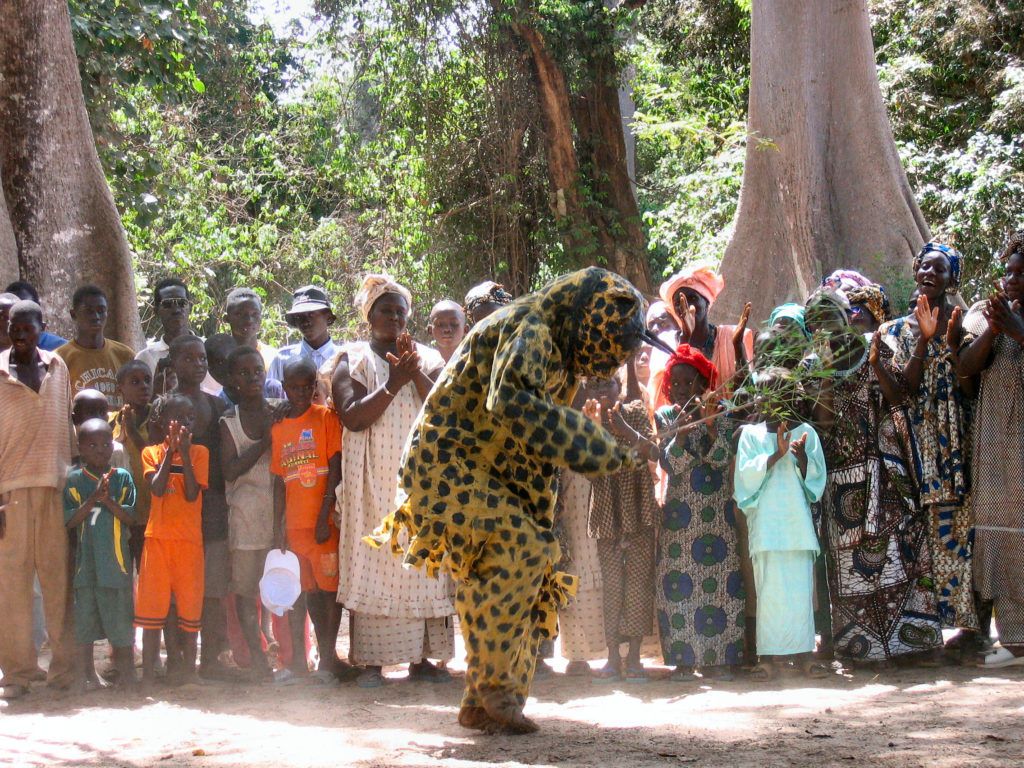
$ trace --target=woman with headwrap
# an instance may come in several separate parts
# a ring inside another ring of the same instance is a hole
[[[929,540],[940,618],[944,626],[976,631],[978,625],[973,596],[973,584],[970,559],[973,537],[972,512],[967,502],[969,479],[968,460],[969,406],[958,384],[956,352],[950,348],[946,333],[954,314],[959,321],[960,311],[953,298],[960,283],[961,255],[943,244],[927,243],[912,263],[920,298],[913,313],[882,325],[877,332],[882,342],[893,351],[892,365],[900,371],[906,387],[910,430],[914,445],[921,506],[928,522]],[[975,644],[961,642],[961,652],[969,653]]]
[[[537,727],[521,712],[529,692],[539,639],[556,634],[557,606],[564,603],[572,579],[552,570],[560,555],[552,528],[557,467],[565,467],[592,477],[614,473],[624,466],[637,466],[640,458],[595,422],[569,406],[581,376],[610,376],[649,337],[644,322],[645,302],[633,286],[615,274],[593,267],[558,278],[538,292],[520,299],[471,330],[429,396],[408,443],[401,472],[401,494],[407,498],[391,519],[386,519],[375,541],[386,542],[410,565],[452,574],[457,582],[456,603],[467,651],[466,686],[458,721],[465,726],[492,732],[528,733]],[[403,532],[411,536],[407,545],[400,544]]]
[[[356,682],[365,688],[382,684],[381,666],[410,663],[409,678],[431,680],[449,679],[448,673],[432,665],[427,658],[449,660],[454,654],[454,635],[450,616],[454,611],[447,582],[429,579],[421,572],[404,568],[393,558],[362,543],[383,517],[392,511],[395,499],[395,478],[399,471],[402,451],[442,360],[437,352],[413,342],[405,331],[412,304],[411,292],[385,275],[367,275],[354,301],[369,326],[370,340],[349,343],[338,354],[332,377],[333,402],[345,431],[342,458],[343,477],[338,489],[340,524],[338,599],[351,613],[351,660],[367,669]]]
[[[744,581],[741,572],[738,522],[730,478],[730,465],[735,455],[735,433],[740,423],[727,415],[677,432],[662,448],[661,463],[668,479],[662,514],[655,583],[658,627],[665,664],[676,667],[671,679],[678,681],[690,680],[695,667],[705,676],[729,677],[732,666],[742,663],[746,625]],[[695,420],[711,413],[718,406],[715,397],[702,404],[699,400],[718,385],[718,369],[702,354],[688,345],[681,345],[669,359],[660,400],[669,403],[656,412],[658,428],[665,428],[679,420]]]
[[[821,383],[813,414],[825,453],[827,472],[819,532],[826,559],[831,605],[831,625],[835,656],[851,662],[890,662],[893,658],[940,648],[942,640],[932,579],[927,527],[919,511],[911,443],[902,402],[902,373],[888,370],[893,352],[878,342],[878,333],[869,347],[864,335],[849,326],[849,302],[843,293],[822,287],[808,299],[806,315],[808,330],[815,334],[818,360],[808,371],[809,380]]]
[[[846,291],[845,294],[850,304],[850,325],[865,334],[873,334],[881,324],[890,319],[890,311],[889,302],[883,286],[876,284],[862,286]]]
[[[502,285],[492,281],[485,281],[470,289],[465,296],[463,308],[468,326],[471,327],[502,307],[512,302],[515,298]]]
[[[1024,665],[1024,439],[1024,311],[1024,229],[1013,233],[1002,255],[1006,275],[991,296],[971,307],[963,321],[963,341],[959,357],[960,374],[966,376],[981,375],[980,390],[975,412],[974,441],[971,464],[971,498],[974,515],[975,537],[972,557],[974,586],[983,600],[993,600],[1000,645],[983,658],[985,668]],[[950,338],[956,343],[959,331],[956,314],[950,316]]]
[[[708,316],[711,306],[724,287],[724,280],[707,267],[685,269],[665,281],[660,288],[660,295],[679,330],[662,333],[661,338],[673,349],[684,342],[699,351],[714,364],[723,382],[728,383],[738,367],[753,357],[753,332],[745,327],[750,305],[746,307],[738,326],[710,324]],[[657,399],[667,359],[664,354],[653,353],[651,363],[652,379],[650,389]],[[656,399],[655,407],[665,404]]]

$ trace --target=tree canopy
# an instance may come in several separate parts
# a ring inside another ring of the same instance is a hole
[[[169,271],[185,275],[201,306],[213,316],[230,286],[245,282],[267,296],[271,336],[287,333],[279,314],[292,287],[314,281],[349,297],[363,271],[385,268],[412,286],[424,321],[424,307],[442,297],[457,298],[482,279],[498,279],[519,294],[573,265],[604,262],[635,247],[653,285],[684,263],[719,260],[729,240],[748,140],[771,152],[771,136],[746,136],[750,30],[750,1],[691,0],[605,3],[594,0],[492,0],[488,3],[375,0],[320,0],[314,16],[281,37],[242,0],[71,0],[72,26],[90,120],[135,259],[141,306],[147,307],[147,285]],[[1021,132],[1024,109],[1024,9],[992,0],[870,0],[878,74],[897,146],[922,211],[934,234],[965,253],[968,291],[978,291],[998,269],[991,256],[1018,222],[1024,175]],[[622,197],[607,169],[618,167],[593,116],[619,88],[636,104],[635,214],[623,214]],[[561,77],[570,144],[558,146],[547,100]],[[572,151],[567,176],[557,178],[551,164],[562,151]],[[343,323],[356,324],[355,311],[342,306]],[[898,291],[909,286],[909,275],[892,276]]]

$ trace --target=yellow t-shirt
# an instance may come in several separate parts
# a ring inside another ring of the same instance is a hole
[[[58,348],[56,352],[64,361],[68,367],[72,393],[72,397],[84,389],[96,389],[105,394],[110,402],[111,410],[118,409],[123,405],[123,400],[117,391],[116,378],[117,371],[121,366],[135,357],[134,351],[129,347],[114,340],[104,339],[104,346],[98,349],[87,349],[72,340]]]

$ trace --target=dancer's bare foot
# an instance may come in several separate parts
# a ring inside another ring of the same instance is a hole
[[[497,691],[484,696],[484,709],[493,722],[494,728],[489,727],[485,729],[488,733],[503,733],[513,735],[518,735],[536,732],[539,728],[533,721],[523,715],[522,708],[510,693],[503,691]]]
[[[466,728],[487,731],[489,727],[497,725],[493,719],[489,716],[483,707],[475,706],[462,706],[458,714],[458,721],[460,725]]]

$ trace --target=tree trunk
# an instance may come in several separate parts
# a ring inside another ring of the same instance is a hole
[[[825,275],[838,268],[857,269],[880,283],[893,274],[908,275],[911,259],[930,236],[898,157],[878,83],[866,0],[760,0],[752,5],[751,74],[746,161],[734,233],[721,266],[726,286],[713,309],[716,319],[726,321],[736,318],[745,300],[754,303],[754,318],[764,319],[775,305],[788,301],[803,301]]]
[[[592,81],[584,96],[583,117],[578,128],[580,135],[579,143],[587,145],[592,173],[591,185],[602,205],[594,210],[592,217],[597,226],[607,264],[603,265],[629,279],[642,293],[651,294],[651,288],[645,236],[629,173],[618,85],[618,68],[610,55],[600,55],[591,60],[590,75]]]
[[[555,217],[563,222],[563,237],[567,251],[581,266],[598,265],[622,274],[646,294],[651,290],[645,238],[629,174],[617,84],[619,72],[612,55],[601,51],[602,41],[588,41],[593,50],[580,51],[579,56],[587,69],[585,80],[590,83],[582,95],[582,103],[574,118],[566,76],[539,31],[526,23],[516,23],[512,28],[525,42],[532,58],[534,79],[544,134],[551,193],[551,207]],[[592,199],[586,199],[580,185],[581,165],[586,165]],[[614,39],[614,30],[607,24],[607,34]]]
[[[19,270],[16,240],[8,212],[5,198],[0,183],[0,281],[0,289],[19,278]]]
[[[0,160],[0,173],[10,224],[17,241],[20,275],[37,286],[56,331],[67,335],[71,327],[68,313],[72,293],[79,284],[94,283],[107,292],[109,307],[108,336],[135,345],[142,339],[130,255],[121,222],[99,161],[84,104],[66,0],[0,0]]]

